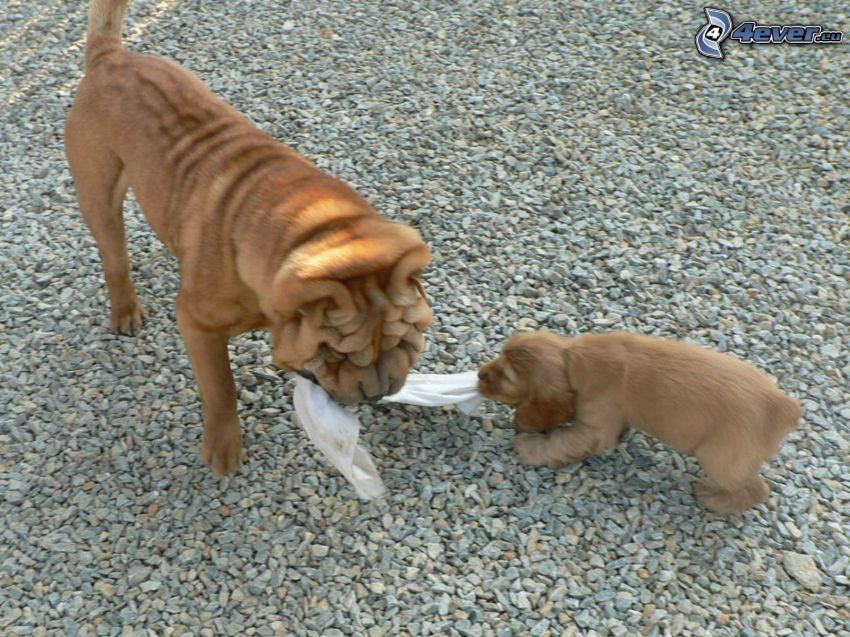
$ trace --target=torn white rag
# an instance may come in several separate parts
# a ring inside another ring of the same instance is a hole
[[[377,498],[384,494],[386,490],[369,454],[358,442],[360,423],[353,411],[336,403],[330,397],[320,385],[300,376],[296,376],[296,385],[294,393],[294,403],[297,419],[315,446],[320,449],[354,487],[360,497],[367,499]]]
[[[294,403],[297,419],[312,441],[353,486],[360,497],[367,499],[376,498],[384,494],[386,490],[369,454],[358,442],[360,423],[353,410],[336,403],[321,386],[296,374],[295,379]],[[454,374],[409,374],[405,384],[398,393],[383,398],[381,402],[398,402],[423,406],[441,406],[455,404],[465,414],[470,415],[484,399],[477,391],[477,371]]]
[[[442,406],[454,404],[466,415],[470,415],[484,399],[477,389],[478,374],[476,370],[453,374],[409,374],[404,385],[400,391],[395,394],[383,398],[381,402],[397,402],[422,406]]]

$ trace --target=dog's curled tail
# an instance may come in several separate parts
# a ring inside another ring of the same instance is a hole
[[[122,27],[129,0],[92,0],[89,10],[86,49],[86,66],[90,67],[97,58],[106,53],[121,48]]]

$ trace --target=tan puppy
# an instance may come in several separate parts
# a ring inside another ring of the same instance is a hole
[[[165,59],[123,51],[120,36],[127,0],[94,0],[90,8],[85,73],[66,123],[66,149],[83,214],[97,242],[111,299],[111,327],[127,334],[142,326],[143,312],[131,280],[121,204],[131,186],[151,226],[180,260],[181,287],[177,302],[177,317],[197,379],[205,413],[202,455],[218,474],[236,471],[242,457],[242,433],[236,410],[237,397],[226,348],[231,335],[260,328],[272,331],[275,362],[288,370],[310,369],[334,398],[349,403],[397,391],[424,346],[423,331],[431,323],[431,313],[418,274],[430,261],[430,252],[415,229],[385,220],[349,186],[325,174],[300,155],[263,133],[186,71]]]
[[[798,402],[782,393],[765,373],[736,358],[693,345],[654,337],[626,333],[586,334],[569,340],[548,332],[517,334],[506,342],[498,359],[484,365],[479,372],[479,391],[488,397],[516,406],[515,425],[520,432],[514,445],[522,463],[555,467],[611,449],[628,426],[639,428],[681,452],[696,456],[709,478],[698,483],[695,491],[702,506],[724,514],[741,511],[767,499],[769,487],[759,474],[760,465],[775,455],[784,437],[798,425],[802,412]],[[574,425],[543,433],[571,419],[575,415]]]

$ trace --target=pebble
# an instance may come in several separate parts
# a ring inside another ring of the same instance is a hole
[[[820,590],[823,582],[823,577],[814,560],[811,556],[793,552],[787,551],[783,553],[783,566],[787,573],[801,584],[807,588],[815,591]]]
[[[150,567],[138,566],[134,566],[129,569],[127,578],[130,585],[135,586],[140,584],[147,579],[151,572]]]
[[[325,558],[328,554],[330,550],[328,546],[322,545],[311,545],[311,552],[313,557],[318,559]]]

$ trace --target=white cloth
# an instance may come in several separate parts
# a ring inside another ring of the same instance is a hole
[[[370,456],[366,450],[357,443],[360,427],[360,423],[353,411],[334,402],[321,386],[301,376],[296,376],[296,385],[294,393],[294,402],[297,419],[315,446],[320,449],[331,462],[353,486],[361,498],[368,499],[377,498],[384,494],[386,490]]]
[[[367,499],[374,499],[384,494],[386,489],[369,454],[358,442],[360,423],[353,411],[334,402],[321,386],[296,374],[295,379],[294,403],[297,420],[305,430],[311,440],[354,487],[360,497]],[[484,399],[477,391],[477,371],[445,375],[431,374],[409,374],[406,383],[398,393],[383,398],[381,402],[398,402],[423,406],[440,406],[456,404],[461,411],[469,416]]]
[[[409,374],[405,383],[401,390],[395,394],[383,398],[381,402],[397,402],[423,406],[442,406],[454,404],[466,415],[470,415],[485,398],[477,391],[478,371],[470,371],[453,374]]]

